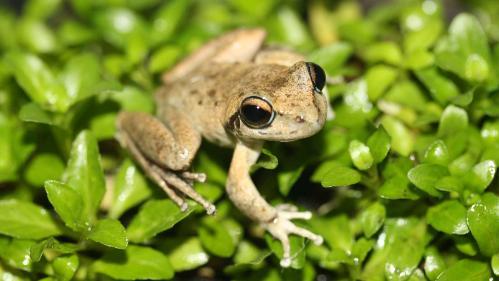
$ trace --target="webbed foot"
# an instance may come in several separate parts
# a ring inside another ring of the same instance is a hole
[[[312,213],[307,211],[303,212],[296,211],[296,207],[287,205],[276,206],[277,211],[277,215],[272,221],[265,224],[264,227],[276,238],[280,240],[283,248],[283,257],[279,264],[283,267],[289,267],[292,261],[289,237],[290,234],[294,234],[312,240],[314,244],[319,245],[323,243],[323,238],[319,235],[315,234],[308,230],[297,226],[290,220],[295,219],[302,219],[307,220],[312,217]]]

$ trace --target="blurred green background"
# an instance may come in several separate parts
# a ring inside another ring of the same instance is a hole
[[[499,2],[488,0],[469,1],[407,0],[392,1],[204,0],[13,0],[0,2],[0,280],[322,280],[394,280],[483,281],[499,279],[499,181],[496,175],[499,155]],[[295,143],[267,143],[252,176],[258,188],[273,205],[286,202],[314,212],[313,220],[297,223],[325,237],[325,245],[316,246],[298,237],[292,237],[293,265],[289,270],[278,267],[282,251],[279,243],[238,212],[223,192],[231,151],[203,143],[193,170],[207,173],[209,181],[194,188],[217,205],[218,215],[209,218],[194,202],[184,214],[148,179],[114,139],[116,115],[120,110],[154,112],[152,95],[159,86],[161,74],[209,39],[235,28],[262,26],[268,31],[267,43],[299,51],[323,67],[335,83],[327,87],[335,116],[318,135]]]

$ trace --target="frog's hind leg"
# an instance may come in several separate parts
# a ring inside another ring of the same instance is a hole
[[[187,120],[178,120],[181,115],[176,115],[171,122],[162,123],[159,119],[144,113],[121,112],[117,120],[118,134],[118,138],[124,147],[128,149],[132,155],[142,167],[149,177],[154,180],[181,209],[185,210],[187,206],[184,200],[176,192],[187,196],[197,202],[205,208],[208,214],[213,214],[215,211],[215,206],[206,200],[192,188],[193,181],[202,181],[206,178],[204,174],[188,172],[186,170],[189,166],[201,142],[201,136],[190,125]]]
[[[135,160],[137,161],[148,176],[165,191],[165,192],[180,208],[183,211],[187,210],[188,206],[184,199],[177,195],[173,189],[169,186],[166,183],[159,174],[155,173],[154,170],[155,165],[147,160],[139,150],[134,143],[126,133],[121,133],[118,137],[120,144],[130,152]]]

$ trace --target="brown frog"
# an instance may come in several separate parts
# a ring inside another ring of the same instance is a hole
[[[226,184],[226,191],[231,200],[241,212],[260,224],[282,243],[284,255],[280,265],[287,268],[291,263],[289,235],[293,234],[305,237],[317,244],[323,243],[322,237],[294,224],[291,219],[311,219],[311,212],[298,212],[295,207],[288,205],[273,207],[261,196],[250,178],[249,169],[257,160],[264,141],[274,141],[287,142],[308,137],[318,132],[324,125],[329,104],[322,91],[326,80],[324,71],[316,64],[303,61],[303,57],[293,52],[264,48],[265,31],[261,29],[243,29],[228,33],[209,42],[177,65],[163,76],[164,85],[156,92],[157,115],[153,116],[143,113],[122,112],[117,119],[118,139],[130,152],[151,179],[155,181],[182,210],[188,209],[183,196],[191,198],[203,206],[208,214],[214,214],[215,206],[200,196],[192,187],[192,181],[205,181],[205,174],[187,171],[201,143],[202,138],[221,146],[235,147]]]

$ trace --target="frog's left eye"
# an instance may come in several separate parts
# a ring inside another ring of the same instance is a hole
[[[326,78],[324,70],[318,65],[314,63],[308,62],[307,61],[306,65],[311,79],[314,86],[315,91],[320,93],[324,87],[325,86]]]
[[[261,129],[270,125],[275,117],[275,113],[273,110],[272,106],[268,101],[261,97],[255,96],[251,96],[244,99],[241,104],[239,111],[242,120],[248,127]]]

